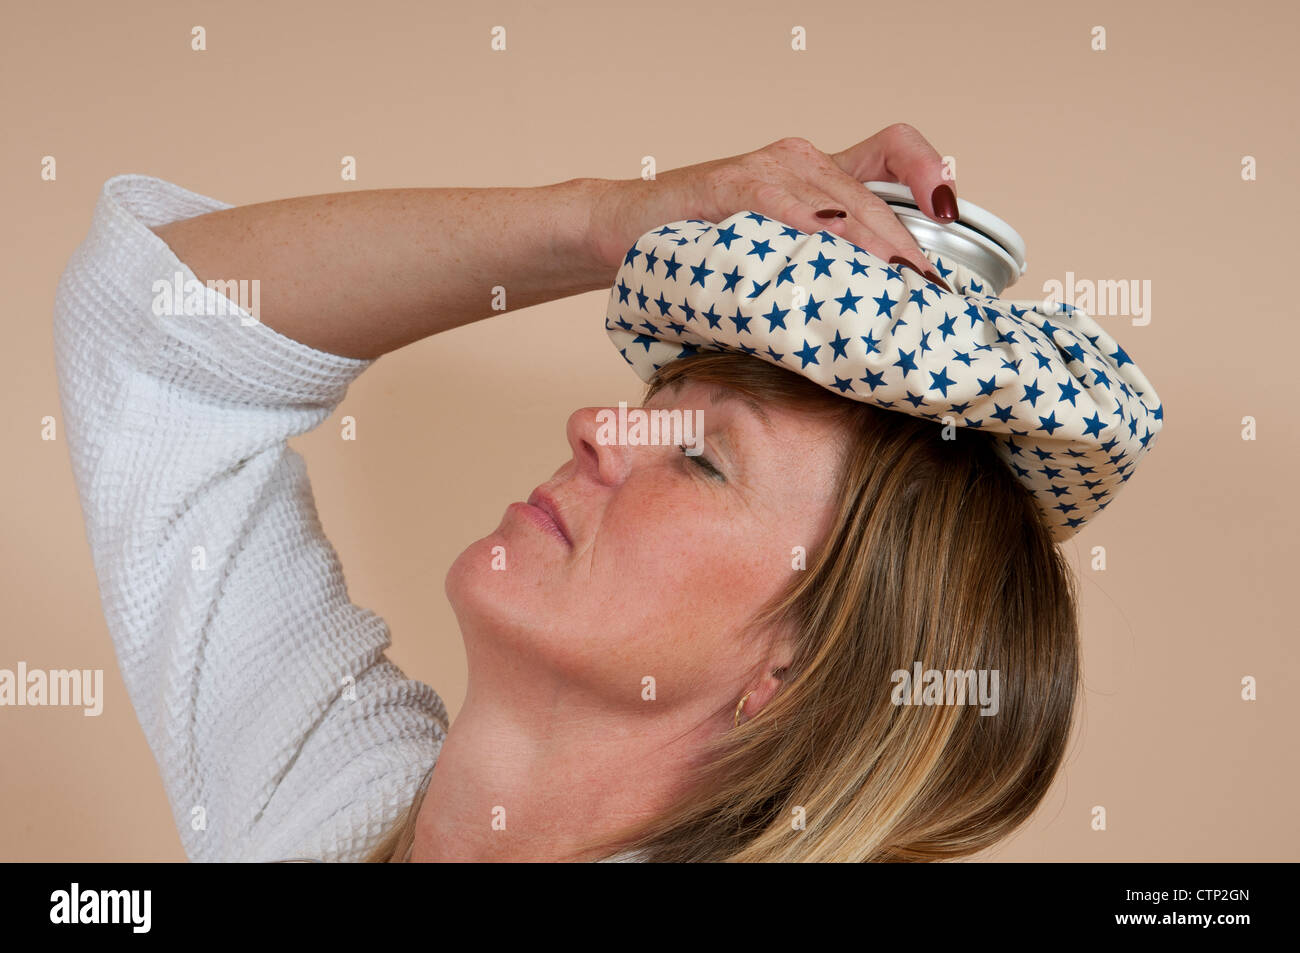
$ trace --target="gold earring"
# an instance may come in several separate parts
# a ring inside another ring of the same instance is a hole
[[[739,718],[746,700],[752,693],[752,691],[746,693],[740,700],[737,706],[733,720],[733,727],[738,727],[739,722]]]

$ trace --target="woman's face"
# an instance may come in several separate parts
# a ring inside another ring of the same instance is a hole
[[[465,637],[471,676],[519,679],[567,702],[609,708],[644,709],[643,678],[654,677],[656,704],[706,712],[735,702],[749,681],[781,662],[780,633],[749,633],[745,622],[791,580],[797,546],[812,555],[828,531],[842,434],[834,421],[771,404],[758,411],[730,391],[689,382],[677,393],[661,389],[644,408],[702,411],[702,454],[689,457],[680,445],[633,446],[602,443],[596,407],[578,410],[567,421],[567,436],[574,455],[540,489],[550,503],[509,505],[496,531],[466,548],[447,573],[447,592]],[[556,510],[567,540],[549,528],[541,510]]]

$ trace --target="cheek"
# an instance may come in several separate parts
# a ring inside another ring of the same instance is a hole
[[[606,607],[618,622],[608,637],[623,641],[634,657],[656,659],[664,666],[710,674],[719,666],[731,666],[747,648],[746,625],[751,616],[791,581],[790,544],[771,527],[756,523],[749,512],[691,511],[679,507],[658,512],[655,519],[645,521],[639,532],[620,534],[616,546],[611,538],[598,541],[593,590],[617,593]]]

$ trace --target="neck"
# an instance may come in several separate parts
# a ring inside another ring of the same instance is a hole
[[[592,840],[607,841],[664,809],[681,792],[691,756],[717,726],[709,715],[652,711],[655,701],[644,702],[645,708],[614,713],[567,699],[563,693],[514,686],[512,690],[476,691],[472,676],[465,704],[447,734],[417,818],[411,859],[418,862],[531,861],[597,861],[615,852],[617,844],[592,847]]]

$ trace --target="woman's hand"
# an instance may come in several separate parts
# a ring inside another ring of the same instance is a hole
[[[944,180],[941,156],[915,128],[899,122],[838,153],[826,154],[799,136],[784,138],[752,152],[668,171],[651,180],[608,180],[592,211],[591,234],[595,256],[612,274],[637,238],[659,225],[692,217],[716,223],[740,210],[753,210],[811,234],[825,228],[884,260],[902,258],[931,280],[944,285],[911,235],[892,210],[861,183],[868,181],[900,182],[909,186],[923,213],[940,223],[956,219],[956,200],[952,182]]]

